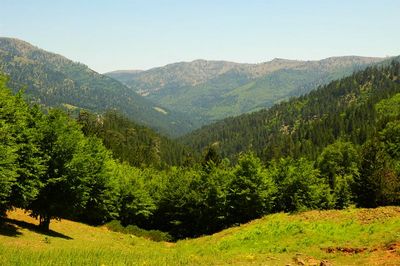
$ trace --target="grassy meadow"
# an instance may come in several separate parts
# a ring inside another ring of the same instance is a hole
[[[215,234],[194,239],[181,240],[175,243],[165,242],[155,242],[132,235],[113,232],[104,227],[94,227],[66,220],[52,221],[50,226],[51,232],[41,233],[36,227],[37,221],[31,218],[21,210],[9,212],[6,220],[2,221],[0,229],[0,265],[400,265],[400,207],[383,207],[375,209],[350,209],[339,211],[311,211],[292,215],[283,213],[270,215],[243,225],[231,228]]]

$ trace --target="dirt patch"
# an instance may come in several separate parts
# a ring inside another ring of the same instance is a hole
[[[321,249],[327,253],[338,253],[351,254],[355,254],[362,253],[368,250],[368,248],[362,247],[362,248],[344,247],[326,247],[328,248],[323,248]]]
[[[343,254],[352,255],[362,253],[368,253],[368,261],[367,265],[400,265],[400,242],[396,242],[385,246],[374,247],[370,248],[362,247],[363,248],[343,247],[334,247],[322,248],[322,250],[328,253],[339,253]],[[298,265],[309,265],[307,264],[295,264]],[[331,264],[326,264],[329,265]]]
[[[329,261],[325,260],[321,260],[311,257],[302,257],[298,255],[294,257],[293,258],[292,260],[293,264],[289,264],[287,265],[308,266],[332,266],[332,265]]]
[[[293,218],[297,220],[304,221],[313,221],[311,222],[322,220],[327,220],[332,221],[332,220],[336,221],[340,221],[343,220],[343,214],[341,211],[333,210],[324,211],[316,210],[311,210],[313,211],[308,211],[292,215]]]
[[[391,218],[400,216],[400,208],[398,207],[380,207],[382,208],[370,209],[360,209],[356,216],[358,221],[364,224],[367,224],[378,221],[385,221]]]
[[[388,219],[400,216],[400,207],[392,206],[385,207],[381,207],[368,209],[360,209],[336,210],[323,210],[325,211],[316,210],[308,211],[291,215],[289,216],[293,219],[304,221],[317,221],[321,220],[338,221],[342,221],[346,219],[355,217],[358,222],[366,224],[371,223],[377,221],[384,221]]]
[[[368,262],[369,265],[400,265],[400,242],[396,242],[398,243],[393,243],[383,247],[377,248],[373,250]]]
[[[400,242],[396,243],[393,243],[386,246],[385,249],[390,252],[396,251],[399,250],[400,252]]]

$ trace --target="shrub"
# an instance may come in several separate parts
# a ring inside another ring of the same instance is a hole
[[[118,220],[114,220],[104,225],[111,231],[134,235],[138,237],[141,237],[149,239],[153,241],[159,242],[164,241],[170,241],[173,239],[172,238],[168,233],[157,230],[145,230],[138,227],[134,225],[129,225],[125,227],[121,225],[121,224]]]

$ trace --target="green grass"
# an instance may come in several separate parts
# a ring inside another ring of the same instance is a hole
[[[361,209],[352,209],[340,211],[312,211],[294,215],[284,214],[270,215],[241,226],[231,228],[210,236],[206,236],[195,239],[181,240],[176,243],[156,242],[132,235],[109,231],[106,227],[93,227],[65,220],[51,223],[52,233],[45,235],[36,231],[31,223],[36,222],[19,211],[10,213],[8,222],[2,225],[0,232],[0,265],[228,265],[284,265],[288,264],[295,265],[295,260],[300,260],[311,265],[325,260],[334,265],[400,265],[400,259],[400,224],[400,207],[386,207],[371,210]],[[363,250],[365,251],[354,255],[351,250]],[[348,252],[336,251],[341,248],[348,248]],[[336,252],[327,253],[328,248]],[[17,222],[23,220],[27,223]]]

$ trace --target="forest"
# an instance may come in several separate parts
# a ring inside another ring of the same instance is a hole
[[[70,116],[62,110],[46,109],[26,103],[22,91],[14,95],[8,87],[9,77],[0,77],[0,206],[1,215],[13,208],[22,208],[38,219],[43,230],[48,230],[52,219],[66,218],[97,225],[116,220],[123,226],[134,225],[147,230],[157,230],[168,233],[174,239],[204,235],[269,214],[279,212],[296,212],[314,209],[342,209],[350,206],[371,207],[400,204],[400,63],[396,60],[387,65],[371,67],[317,89],[306,95],[277,105],[267,110],[224,120],[203,128],[181,139],[171,140],[132,122],[119,113],[112,111],[99,115],[82,110],[78,117]]]

